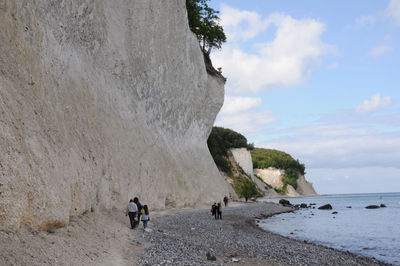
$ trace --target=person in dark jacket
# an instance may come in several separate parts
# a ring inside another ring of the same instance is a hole
[[[217,205],[218,204],[214,203],[211,208],[211,210],[212,216],[216,216],[216,211]]]
[[[139,201],[138,197],[135,197],[134,200],[135,204],[136,204],[138,209],[137,213],[138,221],[140,221],[141,213],[142,215],[141,211],[143,207],[142,206],[140,202]]]
[[[226,207],[228,203],[229,200],[227,196],[226,195],[223,199],[225,206]]]
[[[219,202],[215,209],[215,219],[222,219],[222,207],[220,202]]]

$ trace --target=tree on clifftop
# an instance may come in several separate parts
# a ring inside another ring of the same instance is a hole
[[[219,18],[217,14],[220,12],[213,9],[209,7],[207,3],[210,0],[186,0],[186,5],[188,14],[189,26],[191,30],[197,37],[199,41],[202,50],[205,55],[208,56],[213,48],[221,49],[222,43],[226,42],[226,36],[224,32],[222,26],[218,25]]]

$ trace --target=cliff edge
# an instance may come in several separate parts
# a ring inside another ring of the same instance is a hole
[[[223,103],[224,79],[207,74],[202,53],[197,40],[188,27],[185,1],[132,0],[98,1],[87,0],[73,1],[37,1],[8,0],[0,2],[0,145],[0,230],[18,230],[26,226],[43,230],[68,224],[71,217],[102,208],[117,208],[122,210],[130,198],[138,196],[153,209],[189,206],[221,198],[229,192],[228,185],[219,173],[207,148],[206,141],[218,112]]]

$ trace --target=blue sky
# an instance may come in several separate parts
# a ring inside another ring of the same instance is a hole
[[[374,1],[363,0],[335,1],[306,0],[302,1],[276,0],[211,0],[210,5],[220,11],[221,22],[229,39],[221,50],[213,52],[211,56],[215,67],[222,67],[222,71],[228,80],[225,87],[225,103],[216,120],[216,125],[231,128],[243,134],[258,147],[272,148],[285,151],[306,164],[307,179],[311,181],[320,194],[400,191],[400,0]]]

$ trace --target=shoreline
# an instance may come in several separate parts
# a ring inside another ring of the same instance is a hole
[[[280,213],[294,211],[291,208],[268,202],[231,202],[228,206],[223,208],[222,220],[216,220],[212,217],[208,206],[199,206],[195,209],[172,209],[150,212],[149,232],[144,232],[142,223],[134,230],[129,229],[129,220],[121,210],[103,210],[93,213],[88,213],[72,220],[69,226],[49,231],[37,231],[29,228],[17,233],[0,231],[0,265],[154,265],[158,264],[165,265],[339,265],[390,265],[380,261],[327,247],[282,236],[265,230],[257,226],[257,221]]]
[[[232,265],[283,265],[303,264],[310,265],[390,265],[372,258],[368,258],[348,252],[338,250],[310,242],[285,237],[263,229],[258,226],[256,220],[263,219],[279,214],[293,211],[292,208],[284,207],[278,204],[262,202],[243,203],[238,206],[223,208],[222,220],[214,220],[208,210],[194,210],[161,217],[152,224],[153,231],[142,236],[152,245],[141,256],[140,264],[145,265],[159,264],[176,265]],[[216,260],[208,260],[214,256]]]

